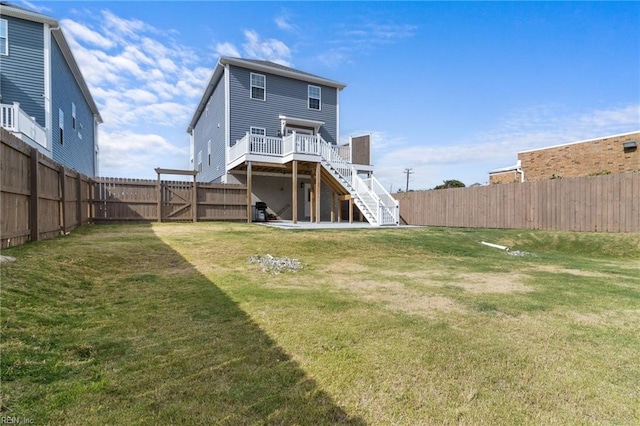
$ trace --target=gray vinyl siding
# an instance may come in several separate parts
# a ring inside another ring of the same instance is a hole
[[[0,55],[0,85],[1,103],[6,104],[20,103],[20,107],[29,115],[34,117],[41,126],[45,128],[44,85],[44,29],[43,24],[3,15],[0,17],[8,22],[8,56]]]
[[[216,182],[226,173],[225,118],[225,101],[224,78],[220,79],[209,100],[207,106],[200,116],[194,130],[194,166],[197,170],[198,164],[198,153],[202,151],[202,171],[197,175],[197,180],[203,182]],[[211,164],[209,164],[208,153],[208,141],[211,140]]]
[[[266,128],[267,136],[277,136],[281,128],[279,115],[322,121],[326,123],[320,129],[321,136],[328,142],[337,144],[337,89],[312,83],[310,83],[321,88],[321,111],[308,109],[308,82],[266,73],[258,73],[266,76],[266,101],[251,99],[250,94],[250,74],[254,71],[230,65],[230,145],[233,145],[249,131],[251,126]]]
[[[88,176],[95,176],[95,150],[94,119],[92,112],[79,87],[56,41],[52,37],[51,44],[52,90],[52,147],[53,159],[67,166]],[[60,144],[59,125],[59,110],[63,110],[64,118],[64,142]],[[76,107],[76,129],[72,125],[72,102]]]

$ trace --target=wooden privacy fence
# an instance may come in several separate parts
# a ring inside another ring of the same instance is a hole
[[[246,185],[196,183],[196,208],[194,213],[193,204],[194,182],[142,180],[111,178],[98,178],[93,181],[93,205],[94,211],[93,220],[97,222],[106,221],[247,221],[247,208]]]
[[[503,228],[603,232],[640,232],[640,172],[627,172],[618,174],[494,185],[478,187],[447,189],[393,194],[399,200],[401,218],[409,224],[416,225],[480,228]]]
[[[0,148],[0,208],[1,220],[0,235],[2,248],[21,244],[25,242],[55,237],[90,221],[90,180],[85,176],[70,170],[39,153],[36,148],[31,147],[0,128],[2,142]]]
[[[165,181],[104,178],[92,179],[69,169],[43,155],[5,130],[0,128],[0,244],[2,248],[19,245],[29,241],[51,238],[68,232],[82,224],[101,221],[163,221],[208,220],[247,221],[247,204],[246,187],[242,185],[210,184],[195,184],[195,197],[193,197],[194,183]],[[192,205],[195,198],[196,208]]]

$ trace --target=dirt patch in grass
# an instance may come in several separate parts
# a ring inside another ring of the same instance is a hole
[[[448,297],[428,295],[406,287],[402,283],[391,281],[357,280],[345,280],[336,282],[338,286],[345,289],[354,294],[362,300],[375,303],[381,303],[388,309],[394,310],[416,315],[431,316],[440,313],[463,312],[463,308],[453,300]]]
[[[536,272],[537,271],[562,274],[569,274],[578,276],[582,277],[601,278],[606,278],[611,275],[597,272],[574,269],[564,268],[559,266],[553,265],[540,265],[535,268]]]
[[[395,274],[396,277],[408,278],[426,286],[455,286],[474,294],[497,293],[529,292],[535,290],[524,284],[526,276],[521,274],[493,273],[470,273],[448,274],[441,271],[416,271],[414,272],[404,272],[399,274]],[[387,275],[392,278],[392,274]]]
[[[624,310],[622,311],[607,311],[600,313],[579,313],[573,312],[569,314],[569,318],[574,322],[582,325],[595,326],[602,326],[606,325],[619,327],[632,326],[636,326],[640,321],[640,310]]]
[[[475,294],[492,293],[501,293],[526,292],[534,291],[532,288],[524,284],[524,276],[517,274],[480,273],[468,273],[457,275],[457,285],[470,292]]]

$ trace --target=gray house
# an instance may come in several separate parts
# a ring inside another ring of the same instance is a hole
[[[102,119],[60,27],[55,19],[5,2],[0,2],[0,125],[50,158],[88,176],[95,176],[98,172],[98,126]]]
[[[397,225],[399,220],[397,203],[373,176],[373,167],[370,163],[370,136],[352,138],[347,145],[339,145],[339,94],[347,85],[267,61],[222,57],[215,68],[187,131],[191,137],[191,159],[194,170],[198,171],[197,179],[202,182],[246,183],[251,195],[251,203],[259,207],[251,215],[262,220],[261,207],[267,206],[266,216],[296,222],[300,219],[314,222],[352,219],[354,210],[373,225]]]

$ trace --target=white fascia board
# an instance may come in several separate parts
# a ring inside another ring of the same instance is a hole
[[[0,14],[26,20],[28,21],[42,23],[54,27],[58,27],[58,22],[54,19],[45,15],[44,15],[18,7],[14,7],[8,4],[2,4]]]

